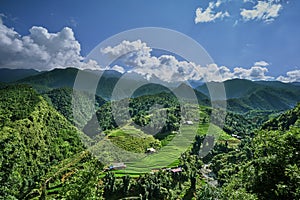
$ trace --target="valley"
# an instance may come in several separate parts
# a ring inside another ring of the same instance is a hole
[[[300,195],[297,191],[299,180],[299,107],[296,96],[300,93],[300,86],[283,84],[276,82],[253,82],[245,80],[234,80],[224,83],[229,95],[227,96],[228,110],[211,107],[208,93],[204,89],[192,88],[196,93],[199,104],[187,102],[181,104],[171,90],[150,83],[139,90],[130,98],[113,101],[109,98],[119,75],[110,72],[108,77],[104,77],[106,86],[98,87],[97,94],[92,95],[87,91],[76,91],[71,88],[74,80],[75,69],[59,69],[59,77],[56,70],[26,77],[20,80],[1,84],[0,92],[1,96],[0,115],[1,167],[0,196],[5,198],[28,199],[80,198],[111,199],[129,198],[156,199],[190,199],[196,197],[206,198],[241,199],[296,198]],[[121,106],[128,101],[129,118]],[[119,105],[117,114],[112,111],[115,105]],[[266,190],[262,190],[257,185],[266,185]],[[180,85],[177,89],[190,87],[187,85]],[[74,96],[78,110],[74,110]],[[267,99],[272,98],[277,104]]]

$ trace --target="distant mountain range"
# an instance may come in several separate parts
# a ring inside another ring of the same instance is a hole
[[[38,74],[41,73],[36,70],[32,69],[15,69],[1,68],[0,71],[0,82],[5,82],[5,83],[17,81],[17,80],[25,78],[29,76],[33,76]]]
[[[158,94],[162,92],[181,91],[185,91],[189,87],[193,87],[196,95],[200,103],[208,105],[210,97],[209,88],[224,86],[226,93],[226,97],[222,96],[216,97],[215,101],[227,100],[227,108],[232,111],[239,112],[246,112],[252,110],[276,110],[281,111],[289,109],[295,106],[300,100],[300,83],[284,83],[277,81],[253,81],[241,79],[234,79],[221,82],[211,82],[203,84],[198,81],[191,81],[190,86],[186,84],[174,85],[167,87],[161,85],[157,79],[155,83],[151,83],[136,74],[130,74],[130,76],[126,77],[123,84],[126,84],[128,87],[138,85],[143,85],[132,94],[132,97],[136,97],[151,94]],[[23,83],[31,85],[40,92],[46,92],[56,88],[68,87],[72,89],[79,69],[73,68],[68,68],[64,69],[55,69],[51,71],[43,72],[38,72],[34,70],[28,70],[24,69],[20,70],[16,69],[17,70],[0,69],[0,82]],[[90,70],[85,72],[92,76],[98,76],[101,72],[101,77],[98,84],[96,94],[106,100],[109,100],[116,85],[122,76],[122,74],[116,71],[111,70],[102,72]],[[120,92],[125,97],[130,90],[127,91],[126,88]]]
[[[235,111],[245,112],[251,110],[286,110],[291,108],[295,106],[300,100],[300,85],[295,84],[291,83],[284,83],[277,81],[254,81],[239,79],[235,79],[231,80],[228,80],[221,83],[217,82],[211,82],[200,86],[195,89],[199,91],[208,96],[209,96],[209,92],[208,88],[213,88],[218,86],[223,85],[226,92],[226,96],[225,98],[227,101],[228,109]],[[220,100],[224,100],[224,96],[220,96]]]

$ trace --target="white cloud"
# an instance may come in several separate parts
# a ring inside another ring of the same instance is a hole
[[[54,33],[49,33],[48,30],[42,27],[33,26],[29,31],[30,35],[22,36],[16,32],[13,28],[9,28],[3,24],[2,19],[3,15],[0,13],[0,68],[12,68],[35,69],[43,71],[58,68],[75,67],[81,69],[104,70],[109,68],[99,66],[96,61],[90,60],[86,63],[82,62],[83,58],[80,53],[81,48],[79,43],[75,38],[74,34],[71,28],[65,27],[60,32]]]
[[[151,48],[146,45],[146,43],[143,43],[141,40],[131,41],[124,40],[119,44],[113,47],[109,46],[101,50],[102,53],[107,54],[114,57],[118,57],[129,53],[132,52],[138,52],[142,54],[140,55],[150,56]]]
[[[147,59],[143,58],[142,59],[136,58],[138,60],[142,60],[146,61],[142,63],[134,61],[130,63],[135,63],[137,64],[132,66],[135,66],[128,72],[134,72],[142,75],[149,78],[154,76],[164,81],[170,82],[179,81],[183,81],[191,79],[196,80],[203,78],[197,71],[197,67],[198,66],[193,63],[184,61],[178,61],[174,56],[168,55],[162,55],[158,57],[156,57],[152,56]]]
[[[83,58],[80,53],[80,44],[75,38],[73,31],[69,28],[64,28],[59,32],[50,34],[46,28],[34,26],[29,30],[30,34],[26,36],[22,36],[13,29],[6,26],[0,21],[0,68],[6,67],[11,68],[31,68],[41,70],[48,70],[56,68],[76,67],[80,69],[105,70],[110,69],[124,73],[125,69],[121,66],[117,65],[112,66],[99,66],[96,61],[91,60],[86,63],[82,62]],[[140,40],[135,41],[124,41],[113,47],[109,46],[101,50],[104,54],[118,58],[119,56],[129,70],[128,72],[138,73],[148,78],[157,77],[162,80],[170,82],[174,81],[196,80],[211,81],[222,81],[234,78],[241,78],[253,80],[267,80],[274,78],[267,75],[268,69],[266,68],[269,64],[265,61],[256,62],[250,69],[246,69],[238,67],[231,70],[225,66],[218,66],[214,63],[207,66],[201,66],[191,62],[185,61],[180,61],[171,55],[151,56],[152,49],[145,43]],[[296,81],[300,81],[300,71],[296,70],[287,73],[287,76],[281,76],[276,79],[285,82]]]
[[[82,62],[83,58],[80,54],[81,48],[79,42],[75,38],[72,29],[65,27],[59,32],[50,34],[46,28],[34,26],[29,30],[30,34],[26,36],[22,36],[13,29],[6,26],[0,20],[0,68],[31,68],[39,70],[50,70],[54,68],[58,68],[75,67],[83,69],[100,69],[96,62],[91,61],[87,63]]]
[[[126,72],[125,71],[125,70],[122,66],[116,65],[115,65],[109,69],[114,70],[119,72],[122,73]]]
[[[256,61],[254,65],[257,66],[264,66],[264,67],[269,65],[270,64],[265,61],[258,61],[257,63]]]
[[[290,71],[286,73],[286,76],[281,76],[277,77],[276,81],[277,80],[283,82],[300,82],[300,70],[292,70],[294,71]]]
[[[273,78],[269,76],[266,76],[266,74],[268,71],[269,70],[265,67],[257,66],[253,66],[249,69],[246,69],[238,67],[234,68],[233,73],[233,78],[247,79],[252,80],[268,80]]]
[[[212,65],[208,66],[211,70],[206,71],[207,81],[223,81],[236,78],[240,79],[257,80],[271,80],[274,78],[270,76],[265,75],[268,71],[269,70],[265,67],[257,66],[253,66],[249,69],[246,69],[241,67],[237,67],[232,70],[231,70],[225,66],[220,66],[220,67],[215,64],[210,64]]]
[[[243,20],[247,21],[252,20],[261,20],[265,22],[270,22],[274,21],[275,18],[279,16],[279,12],[282,8],[282,5],[277,2],[279,1],[270,0],[268,1],[258,1],[258,2],[253,8],[249,10],[245,9],[241,9],[241,11],[240,13],[243,19]]]
[[[204,9],[200,7],[196,9],[196,16],[194,22],[195,20],[195,24],[199,23],[215,21],[217,19],[222,19],[225,17],[229,17],[230,15],[227,11],[223,12],[222,11],[218,12],[215,12],[214,9],[219,7],[221,5],[221,1],[219,0],[218,1],[214,3],[215,2],[210,2],[208,7],[204,10]]]
[[[265,61],[260,61],[255,63],[250,69],[246,69],[239,67],[237,67],[231,70],[225,66],[217,66],[216,64],[212,64],[205,66],[201,66],[191,62],[185,61],[180,61],[171,55],[162,55],[158,57],[151,55],[152,49],[142,42],[138,40],[138,41],[124,41],[114,47],[108,47],[109,51],[105,51],[106,53],[120,57],[122,62],[130,68],[128,72],[131,73],[138,73],[146,78],[157,77],[162,80],[168,82],[192,80],[215,81],[222,81],[235,78],[254,80],[266,80],[273,79],[273,77],[267,76],[268,69],[265,67],[269,64]],[[133,46],[138,46],[139,48],[133,48]],[[124,52],[124,56],[119,52]],[[127,51],[127,48],[131,50]],[[125,51],[121,49],[126,49]]]

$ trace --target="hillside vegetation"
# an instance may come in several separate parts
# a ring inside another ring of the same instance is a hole
[[[299,128],[300,117],[299,112],[300,104],[297,107],[265,123],[259,131],[257,131],[253,140],[247,139],[243,140],[238,151],[234,151],[227,153],[222,153],[214,157],[212,161],[212,169],[216,174],[218,180],[222,187],[222,194],[225,199],[239,199],[247,197],[249,199],[300,199],[300,126]]]
[[[1,82],[5,82],[7,83],[16,81],[20,79],[23,79],[27,77],[36,75],[41,73],[33,69],[17,69],[1,68],[0,71],[0,80]]]
[[[35,188],[41,177],[45,175],[50,167],[71,156],[79,152],[84,148],[80,139],[78,130],[60,114],[53,108],[39,95],[31,87],[20,85],[8,86],[0,90],[0,169],[0,196],[6,199],[18,198],[19,199],[24,199],[31,189]]]
[[[60,73],[75,74],[74,68],[48,72],[27,79],[31,86],[0,83],[0,199],[109,199],[131,198],[152,199],[300,199],[300,165],[299,161],[300,145],[300,104],[293,109],[284,113],[282,112],[296,102],[297,86],[291,88],[278,82],[268,83],[247,82],[249,90],[245,92],[237,86],[234,99],[228,99],[229,108],[236,112],[210,108],[206,102],[206,97],[198,92],[199,105],[188,102],[180,103],[174,94],[168,89],[154,85],[146,85],[129,98],[116,101],[106,101],[102,97],[79,91],[74,91],[70,88],[71,78],[64,80],[57,80],[53,74]],[[123,162],[127,165],[126,169],[107,172],[105,169],[113,162]],[[115,72],[108,72],[102,80],[117,80]],[[203,149],[207,149],[210,141],[215,142],[212,150],[205,154]],[[107,100],[114,83],[111,81],[109,89],[102,88],[106,93]],[[188,86],[183,84],[176,88],[184,93]],[[157,152],[146,153],[148,147],[153,147]],[[74,125],[82,129],[89,136],[83,135]],[[41,78],[45,78],[45,82],[36,87]],[[168,168],[180,170],[175,173]],[[73,110],[74,105],[78,106],[79,110]],[[239,83],[238,79],[229,84]],[[207,135],[209,129],[213,135]],[[77,97],[74,103],[73,94]],[[211,117],[212,112],[218,113]],[[252,88],[255,84],[261,86]],[[85,141],[86,147],[81,143]],[[116,113],[112,112],[115,107]]]
[[[284,83],[273,81],[255,81],[236,79],[228,80],[221,83],[217,82],[210,82],[203,85],[197,87],[196,89],[209,97],[209,92],[208,88],[211,88],[223,86],[226,92],[227,108],[231,111],[243,113],[253,110],[257,110],[274,111],[274,110],[281,111],[290,109],[294,107],[300,100],[300,90],[299,86],[294,85],[290,83]],[[218,100],[224,99],[225,98],[220,96]]]

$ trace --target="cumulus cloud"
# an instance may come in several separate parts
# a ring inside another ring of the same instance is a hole
[[[300,70],[292,70],[294,71],[290,71],[286,73],[286,76],[281,76],[277,77],[277,80],[283,82],[300,82]]]
[[[255,63],[250,69],[246,69],[239,67],[237,67],[231,70],[225,66],[219,66],[216,64],[210,64],[206,66],[201,66],[192,62],[184,61],[179,61],[175,56],[169,55],[162,55],[157,57],[151,55],[152,49],[138,39],[137,41],[124,41],[114,47],[104,48],[106,49],[101,51],[113,56],[120,57],[120,60],[129,68],[128,73],[137,73],[149,79],[152,77],[157,77],[162,80],[168,82],[192,80],[215,81],[222,81],[235,78],[254,80],[265,80],[274,79],[266,74],[269,70],[265,67],[269,64],[265,61],[260,61]],[[126,53],[123,56],[122,53]]]
[[[30,68],[40,70],[49,70],[55,68],[77,67],[83,69],[87,68],[89,69],[93,68],[98,69],[97,63],[92,61],[85,63],[82,62],[83,58],[80,54],[81,48],[79,42],[75,38],[74,34],[71,28],[65,27],[59,32],[50,34],[46,28],[34,26],[29,30],[30,34],[25,36],[18,34],[15,30],[4,25],[0,19],[0,67],[13,68]]]
[[[270,64],[265,61],[258,61],[257,63],[256,61],[254,65],[257,66],[264,66],[264,67],[269,65]]]
[[[248,69],[247,69],[240,67],[236,67],[232,70],[231,70],[225,66],[221,66],[219,67],[215,64],[211,64],[210,67],[216,72],[212,73],[212,71],[208,71],[208,75],[209,75],[208,81],[223,81],[236,78],[240,79],[257,80],[271,80],[274,78],[265,74],[269,71],[266,67],[257,66],[255,65]],[[217,75],[220,74],[220,76]],[[221,80],[220,78],[221,75]]]
[[[126,72],[125,71],[125,70],[122,66],[116,65],[115,65],[109,69],[114,70],[119,72],[122,73]]]
[[[109,46],[101,50],[102,53],[107,54],[114,57],[118,57],[129,53],[132,52],[139,52],[141,55],[150,56],[151,48],[146,45],[147,44],[141,41],[142,40],[130,41],[124,40],[119,44],[113,47]]]
[[[247,10],[248,9],[241,9],[240,15],[241,15],[244,21],[255,20],[261,20],[268,23],[268,22],[272,22],[276,18],[279,16],[279,12],[282,8],[282,6],[278,1],[272,0],[268,0],[270,1],[258,1],[256,5],[251,9]]]
[[[46,28],[34,26],[29,31],[30,35],[22,36],[13,29],[5,26],[0,19],[0,68],[31,68],[41,70],[48,70],[56,68],[76,67],[80,69],[103,70],[112,69],[124,73],[138,73],[149,79],[153,77],[157,77],[166,82],[193,80],[214,81],[222,81],[234,78],[240,78],[254,80],[267,80],[275,78],[266,75],[268,71],[267,67],[269,64],[265,61],[257,61],[251,68],[247,69],[237,67],[231,70],[225,66],[219,66],[215,64],[211,64],[206,66],[201,66],[191,62],[178,60],[175,56],[167,55],[154,56],[151,54],[152,50],[148,45],[140,40],[132,41],[124,41],[115,46],[109,46],[101,50],[101,52],[110,56],[121,59],[124,65],[104,66],[99,66],[96,61],[90,60],[86,63],[82,62],[83,58],[80,53],[81,48],[79,43],[76,39],[72,30],[67,27],[56,33],[49,33]],[[300,70],[296,70],[287,73],[287,75],[278,77],[277,80],[285,82],[300,81]],[[217,3],[213,6],[220,6]],[[127,70],[124,69],[125,65]]]
[[[233,73],[233,78],[247,79],[252,80],[265,80],[272,79],[272,77],[264,75],[268,72],[268,69],[265,67],[257,66],[253,66],[249,69],[246,69],[238,67],[234,68]]]
[[[221,5],[221,1],[219,0],[216,2],[210,2],[208,7],[204,10],[204,9],[200,7],[196,9],[196,16],[194,20],[195,22],[195,24],[200,23],[207,22],[211,22],[216,20],[217,19],[222,19],[225,17],[229,17],[230,15],[227,11],[223,12],[222,11],[218,12],[215,12],[214,9],[219,7]]]
[[[170,82],[177,81],[183,81],[192,79],[197,80],[203,78],[197,71],[197,65],[193,63],[185,61],[181,61],[177,60],[174,56],[170,55],[162,55],[158,57],[150,55],[152,50],[146,43],[139,40],[133,41],[126,41],[126,40],[113,47],[109,46],[101,50],[102,53],[112,56],[119,59],[127,68],[129,73],[136,73],[141,75],[148,79],[152,77],[156,77],[164,81]]]
[[[171,82],[177,81],[194,80],[198,80],[202,78],[204,78],[197,71],[197,65],[191,62],[183,61],[178,61],[174,56],[170,55],[162,55],[158,57],[151,56],[149,59],[142,59],[147,62],[145,62],[140,65],[139,64],[135,65],[134,66],[129,72],[134,72],[143,75],[149,79],[149,78],[154,76],[164,81]],[[131,63],[139,63],[134,61]]]

